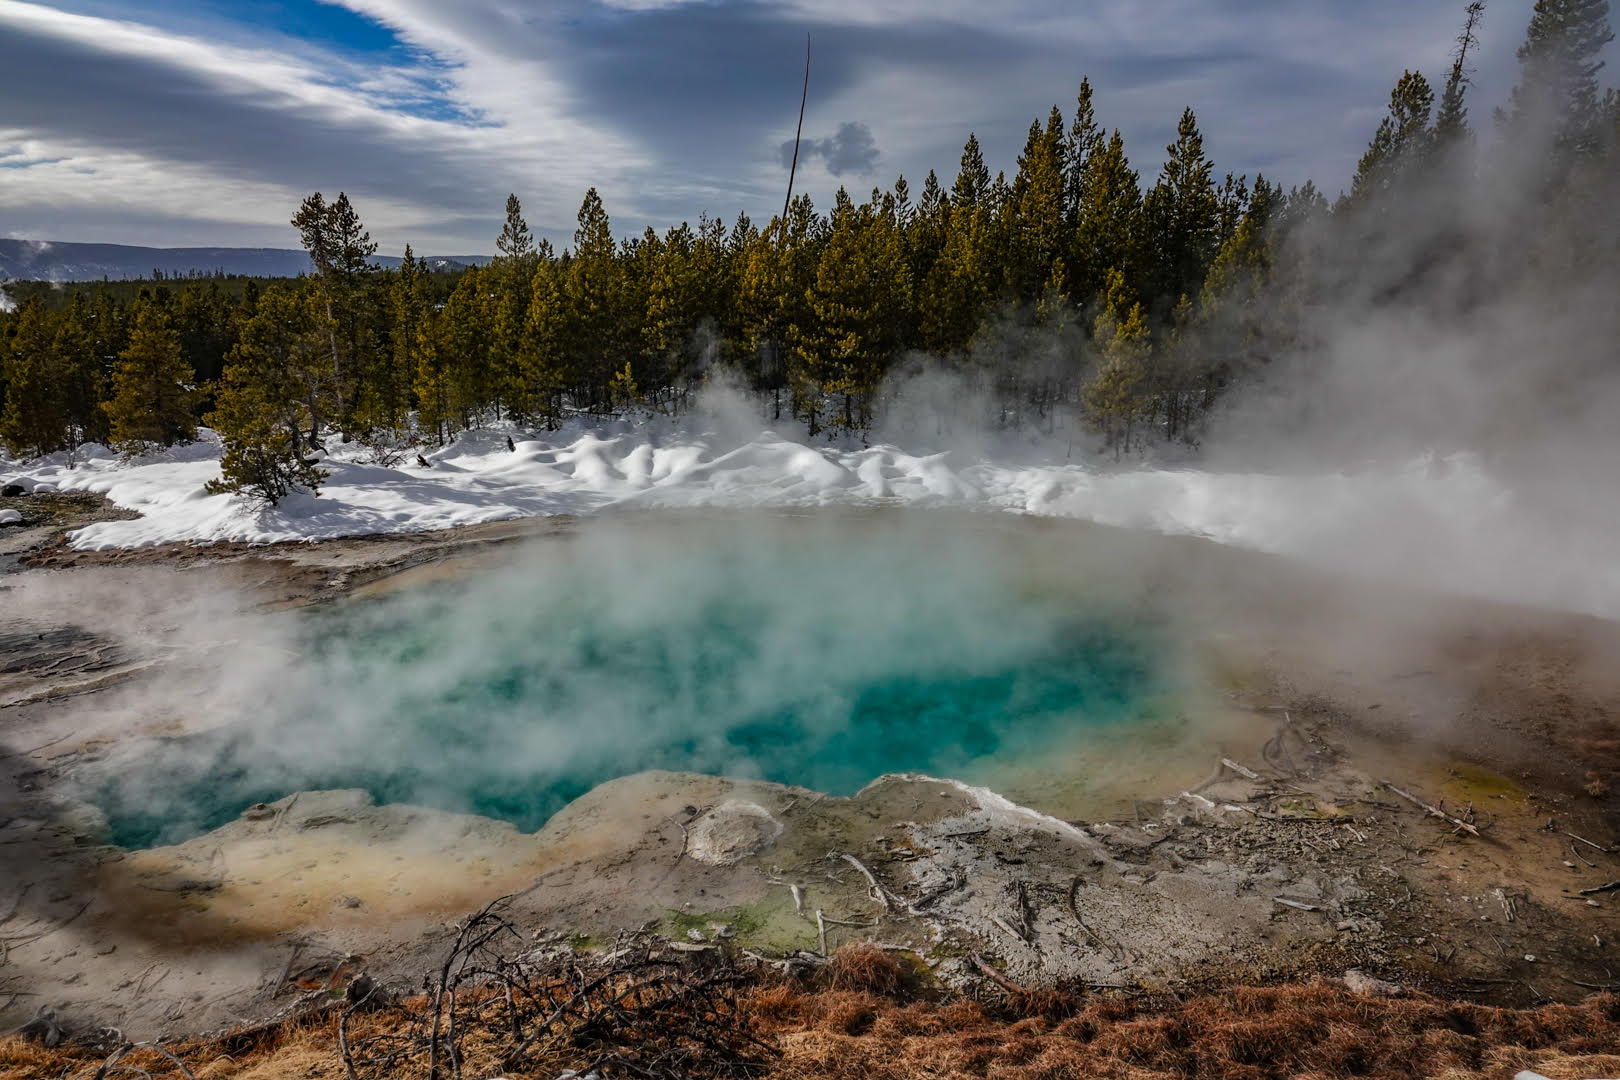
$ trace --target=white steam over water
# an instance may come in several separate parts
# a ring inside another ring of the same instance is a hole
[[[1402,461],[1304,473],[1081,465],[1054,458],[1025,464],[980,451],[914,454],[892,444],[845,450],[765,432],[689,434],[625,427],[615,432],[576,429],[538,438],[513,431],[517,450],[508,452],[505,431],[474,432],[427,456],[432,465],[366,463],[366,450],[333,442],[324,466],[331,474],[318,497],[297,496],[270,510],[202,490],[218,473],[218,444],[208,431],[200,443],[128,462],[94,446],[71,469],[62,457],[21,465],[0,459],[0,483],[16,477],[66,490],[98,491],[141,517],[93,524],[72,535],[73,546],[87,550],[137,547],[178,541],[263,543],[442,528],[538,515],[589,514],[625,507],[752,508],[893,504],[1005,511],[1209,538],[1220,543],[1292,557],[1330,569],[1465,594],[1620,618],[1620,561],[1613,558],[1620,519],[1609,499],[1593,498],[1584,505],[1548,504],[1532,483],[1510,482],[1481,456],[1421,454]]]

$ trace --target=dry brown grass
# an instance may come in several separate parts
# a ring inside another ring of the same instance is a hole
[[[1186,1077],[1228,1080],[1387,1078],[1504,1078],[1530,1067],[1558,1080],[1620,1074],[1620,997],[1599,994],[1578,1005],[1549,1005],[1533,1010],[1502,1009],[1423,997],[1377,998],[1357,996],[1330,982],[1225,989],[1185,998],[1134,998],[1117,995],[1018,995],[983,1004],[960,997],[931,1001],[901,960],[865,949],[849,951],[801,982],[762,977],[741,999],[755,1030],[781,1049],[761,1075],[786,1080],[952,1080],[971,1077],[992,1080],[1155,1080]],[[335,1014],[329,1013],[296,1023],[173,1048],[202,1080],[339,1080],[344,1074],[335,1043]],[[92,1074],[105,1054],[72,1048],[47,1051],[14,1037],[0,1040],[0,1080],[37,1080]],[[464,1074],[468,1078],[501,1075],[551,1078],[583,1063],[564,1045],[515,1074],[498,1068],[499,1031],[468,1033]],[[351,1017],[351,1039],[388,1034],[389,1012]],[[179,1075],[155,1056],[137,1052],[124,1059],[162,1080]],[[422,1061],[402,1066],[400,1077],[426,1075]]]
[[[777,1037],[785,1053],[773,1075],[803,1080],[851,1076],[888,1080],[988,1077],[997,1080],[1058,1080],[1067,1076],[1133,1079],[1196,1077],[1262,1080],[1275,1077],[1326,1078],[1501,1077],[1531,1066],[1554,1077],[1616,1074],[1620,1056],[1620,999],[1601,994],[1578,1006],[1550,1005],[1534,1010],[1499,1009],[1420,997],[1375,999],[1357,996],[1336,985],[1320,982],[1270,987],[1239,987],[1183,1000],[1045,996],[1036,1015],[1017,997],[996,1008],[960,1001],[942,1007],[868,1001],[869,1026],[857,1033],[840,1031],[836,1019],[852,1013],[856,1003],[811,992],[796,1006],[781,988],[772,988],[765,1028]]]
[[[893,996],[900,991],[905,980],[905,970],[897,958],[877,946],[864,943],[845,945],[837,950],[819,974],[824,985],[832,990],[864,992],[884,996]]]

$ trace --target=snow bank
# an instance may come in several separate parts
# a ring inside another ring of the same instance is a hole
[[[1401,464],[1319,475],[1210,471],[1191,468],[1103,468],[1058,461],[1019,465],[950,453],[913,454],[891,445],[852,449],[813,445],[766,431],[744,439],[626,429],[576,429],[545,438],[499,429],[465,434],[449,447],[424,452],[430,467],[420,467],[413,451],[394,464],[377,464],[368,449],[331,440],[323,466],[330,474],[318,497],[294,495],[273,509],[203,490],[218,474],[219,444],[211,431],[191,445],[126,462],[102,447],[82,448],[72,469],[63,454],[21,465],[0,457],[0,482],[100,493],[140,518],[91,524],[70,537],[80,550],[131,548],[180,541],[265,543],[447,528],[538,515],[594,513],[610,507],[802,507],[873,504],[973,508],[1088,520],[1123,527],[1186,535],[1293,557],[1337,569],[1503,599],[1620,617],[1620,561],[1612,558],[1613,507],[1574,528],[1558,514],[1536,512],[1471,455],[1426,456]]]

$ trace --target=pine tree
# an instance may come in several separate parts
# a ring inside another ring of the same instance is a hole
[[[431,373],[431,386],[424,386],[419,365],[417,391],[423,425],[437,428],[442,435],[475,427],[483,410],[493,402],[494,369],[492,365],[493,325],[488,280],[499,272],[497,267],[470,267],[462,275],[434,322],[431,347],[423,352]]]
[[[961,157],[959,171],[951,193],[951,200],[954,206],[970,211],[978,207],[990,190],[990,176],[976,134],[970,133]]]
[[[1077,98],[1076,110],[1064,150],[1064,202],[1065,218],[1071,229],[1078,226],[1091,180],[1091,173],[1106,145],[1105,133],[1096,120],[1092,89],[1089,79],[1083,78]]]
[[[947,211],[943,245],[920,288],[919,337],[923,347],[940,354],[965,349],[993,304],[994,296],[990,264],[993,258],[993,223],[988,206],[957,203],[953,197]]]
[[[180,338],[182,354],[193,373],[193,379],[200,387],[220,378],[226,355],[234,344],[237,327],[236,314],[228,297],[216,281],[211,280],[206,283],[190,282],[180,291],[178,303],[171,312],[173,325]]]
[[[1521,141],[1531,131],[1550,132],[1562,149],[1587,154],[1594,149],[1601,112],[1597,76],[1605,64],[1598,56],[1614,36],[1608,20],[1609,0],[1536,0],[1524,42],[1517,50],[1521,76],[1511,95],[1510,128]]]
[[[574,377],[571,381],[583,391],[589,408],[600,411],[611,407],[607,385],[629,351],[632,330],[622,303],[625,284],[608,214],[595,188],[590,188],[579,211],[571,256],[563,276],[562,337]]]
[[[67,427],[67,441],[71,465],[73,453],[84,443],[107,441],[109,437],[108,420],[101,403],[106,398],[110,371],[104,371],[98,350],[92,309],[82,293],[75,293],[66,308],[59,316],[53,344],[56,366],[63,383],[60,388]]]
[[[496,246],[500,258],[510,259],[521,263],[529,261],[535,253],[534,237],[522,215],[520,202],[515,194],[509,194],[506,204],[506,216],[502,231],[496,242]]]
[[[67,448],[69,441],[69,421],[63,374],[54,345],[55,322],[38,293],[24,301],[16,315],[12,336],[4,360],[7,394],[4,413],[0,415],[0,437],[11,454],[21,457],[47,454]]]
[[[538,264],[530,283],[530,296],[523,334],[519,374],[522,381],[525,406],[531,414],[542,420],[549,430],[556,430],[561,418],[564,394],[569,383],[570,370],[565,337],[564,307],[560,269],[548,261]]]
[[[622,369],[614,375],[609,384],[609,392],[612,410],[617,414],[622,414],[634,409],[641,404],[641,395],[634,377],[631,364],[627,361]]]
[[[1449,154],[1471,140],[1466,103],[1466,93],[1470,77],[1470,70],[1467,66],[1468,55],[1478,44],[1476,33],[1485,9],[1485,0],[1473,0],[1466,6],[1464,27],[1458,37],[1452,66],[1442,93],[1434,127],[1434,140],[1437,151]]]
[[[327,349],[329,342],[320,315],[325,302],[312,291],[277,285],[261,294],[253,315],[243,323],[239,341],[230,354],[213,410],[205,419],[223,442],[222,477],[207,486],[212,493],[239,492],[273,504],[294,490],[316,491],[324,474],[303,453],[303,443],[319,430],[324,415],[335,403]]]
[[[1389,199],[1430,156],[1434,136],[1429,126],[1434,98],[1432,88],[1421,73],[1405,71],[1392,92],[1387,114],[1381,121],[1367,149],[1358,163],[1350,195],[1351,205],[1372,206],[1376,212],[1387,209]]]
[[[824,426],[843,432],[863,431],[869,422],[871,400],[898,346],[898,308],[903,270],[899,237],[893,223],[869,203],[856,208],[840,189],[827,244],[823,250],[808,297],[811,322],[797,333],[794,397],[796,409],[816,435]]]
[[[361,378],[368,359],[366,352],[375,345],[367,331],[369,308],[374,299],[372,286],[379,269],[371,260],[377,249],[344,191],[329,205],[318,191],[305,199],[291,223],[298,229],[314,268],[326,326],[333,377],[340,398],[335,418],[347,437],[358,401]]]
[[[522,213],[516,194],[508,195],[505,224],[496,242],[498,255],[491,266],[490,286],[493,299],[493,325],[490,340],[491,391],[498,414],[503,400],[517,418],[527,418],[534,408],[522,378],[523,337],[532,291],[532,278],[537,264],[552,257],[549,242],[536,244]]]
[[[1213,165],[1204,152],[1202,139],[1193,110],[1187,108],[1179,121],[1177,140],[1167,147],[1167,158],[1158,181],[1145,200],[1143,209],[1149,297],[1165,311],[1184,295],[1197,294],[1219,242],[1219,203],[1212,177]]]
[[[162,304],[148,301],[138,304],[129,341],[112,376],[112,396],[106,407],[112,443],[130,457],[154,447],[166,448],[196,438],[196,421],[192,411],[197,394],[190,381],[194,375],[181,354],[180,340]]]
[[[1106,275],[1107,288],[1104,308],[1097,318],[1092,337],[1101,357],[1097,371],[1085,392],[1085,405],[1092,424],[1105,434],[1106,445],[1114,449],[1116,461],[1122,450],[1129,453],[1134,425],[1148,414],[1148,362],[1151,344],[1142,305],[1132,300],[1123,275],[1112,268]]]
[[[397,370],[408,379],[414,379],[421,340],[431,316],[432,309],[427,268],[414,254],[412,247],[407,243],[399,273],[394,280],[391,292],[392,328]]]
[[[1064,204],[1065,178],[1063,166],[1064,150],[1064,133],[1061,113],[1054,105],[1044,129],[1038,123],[1032,124],[1024,153],[1018,158],[1019,169],[1012,186],[1011,219],[1009,223],[1009,255],[1011,263],[1006,272],[1006,285],[1012,297],[1022,299],[1036,297],[1050,275],[1053,262],[1058,258],[1066,237]]]
[[[771,395],[771,418],[774,423],[783,417],[783,391],[789,388],[789,377],[799,332],[813,322],[807,302],[825,241],[822,219],[816,214],[810,197],[803,194],[792,201],[787,219],[775,218],[750,247],[739,272],[735,295],[745,339],[744,347],[755,372],[757,388]]]
[[[407,243],[399,269],[387,276],[386,324],[388,348],[376,350],[360,395],[358,419],[365,429],[394,435],[406,427],[416,369],[420,334],[429,314],[428,271]]]
[[[660,238],[649,229],[637,252],[644,266],[645,317],[641,326],[642,354],[646,357],[643,384],[654,390],[685,377],[697,359],[695,337],[699,320],[710,314],[704,295],[711,259],[708,242],[702,240],[683,222]]]
[[[1129,167],[1121,133],[1116,129],[1103,147],[1086,163],[1071,256],[1071,287],[1078,298],[1087,299],[1100,293],[1105,287],[1107,270],[1116,269],[1130,282],[1138,275],[1142,202],[1137,173]]]

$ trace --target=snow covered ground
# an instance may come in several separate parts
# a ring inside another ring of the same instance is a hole
[[[1108,468],[1055,460],[1021,465],[960,451],[916,455],[893,445],[841,449],[769,432],[728,436],[620,426],[537,435],[499,429],[468,433],[446,448],[426,451],[427,469],[409,451],[394,465],[375,463],[372,450],[332,440],[323,466],[330,474],[318,496],[295,495],[273,508],[203,490],[218,473],[218,440],[207,430],[199,442],[127,462],[101,447],[84,448],[72,469],[62,454],[24,464],[0,457],[0,483],[102,493],[140,518],[91,524],[70,537],[79,549],[131,548],[178,541],[266,543],[433,529],[537,515],[588,514],[612,507],[790,507],[875,504],[972,508],[1088,520],[1111,525],[1204,537],[1227,544],[1291,556],[1334,569],[1561,609],[1620,618],[1620,561],[1615,555],[1610,507],[1581,526],[1539,511],[1470,455],[1424,456],[1399,464],[1312,475],[1149,467]]]

